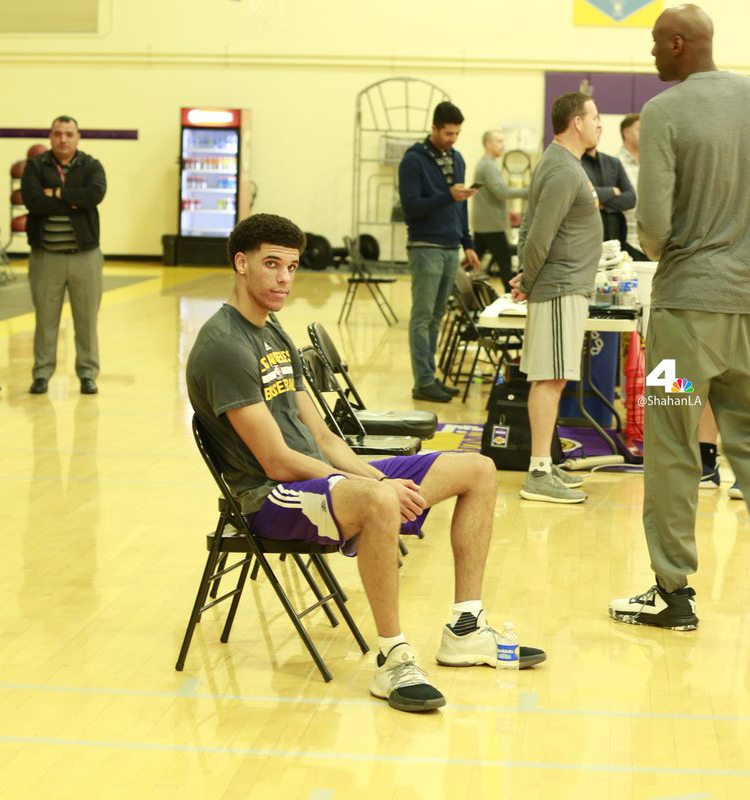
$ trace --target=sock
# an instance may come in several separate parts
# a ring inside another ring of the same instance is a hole
[[[546,457],[534,456],[532,454],[530,461],[529,472],[538,471],[542,471],[546,473],[551,473],[552,460],[550,456]]]
[[[708,442],[700,442],[701,461],[703,465],[711,469],[715,468],[716,464],[717,448],[716,444]]]
[[[391,637],[384,637],[378,636],[378,650],[386,657],[393,647],[401,643],[407,642],[402,632],[395,636]]]
[[[472,600],[455,603],[452,610],[452,617],[451,622],[448,627],[458,636],[465,635],[477,629],[477,619],[482,610],[482,604],[481,600]]]

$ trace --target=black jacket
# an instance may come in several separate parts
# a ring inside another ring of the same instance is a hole
[[[596,159],[585,153],[580,161],[595,188],[601,205],[600,209],[604,231],[604,240],[618,239],[624,248],[627,236],[627,225],[623,211],[634,208],[636,203],[635,191],[619,159],[597,151]],[[615,196],[614,187],[618,188],[622,194]]]
[[[448,248],[462,246],[466,249],[474,249],[474,244],[469,231],[467,201],[455,202],[440,168],[429,154],[426,142],[419,142],[410,147],[406,152],[399,166],[399,193],[407,224],[409,240],[433,243]],[[454,183],[465,183],[465,163],[460,153],[453,149]]]
[[[21,189],[24,202],[29,212],[27,231],[29,245],[33,248],[41,248],[45,221],[49,215],[66,215],[70,217],[79,250],[86,251],[99,246],[99,217],[97,207],[106,194],[106,177],[102,166],[98,160],[79,150],[70,165],[64,187],[51,150],[28,160],[22,178]],[[61,199],[44,195],[44,188],[56,188],[62,186]]]

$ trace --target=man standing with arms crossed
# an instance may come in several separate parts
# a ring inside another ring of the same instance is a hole
[[[649,101],[643,108],[637,217],[639,234],[646,255],[660,263],[654,276],[647,343],[643,525],[657,583],[641,595],[612,600],[609,614],[618,621],[677,630],[693,630],[698,626],[693,589],[687,585],[688,575],[697,571],[695,522],[701,463],[698,441],[699,419],[709,399],[723,439],[724,449],[746,498],[750,496],[750,194],[750,160],[748,154],[750,79],[716,69],[712,53],[713,24],[701,8],[688,3],[662,12],[653,29],[653,53],[660,80],[681,82]],[[691,404],[669,402],[687,399],[673,393],[674,383],[681,378],[692,382]]]
[[[33,394],[47,393],[49,380],[55,369],[60,317],[66,289],[70,300],[75,334],[76,359],[75,366],[82,394],[97,394],[96,380],[99,370],[97,320],[102,291],[102,255],[99,245],[99,216],[97,208],[105,196],[106,182],[104,170],[98,160],[78,150],[80,134],[76,120],[69,116],[58,116],[52,123],[50,133],[51,150],[29,160],[23,174],[21,189],[24,202],[29,211],[27,234],[30,247],[29,280],[35,312],[33,381],[29,390]]]
[[[581,164],[585,150],[596,145],[599,114],[592,98],[578,92],[562,94],[554,102],[552,112],[554,139],[545,152],[532,177],[528,210],[519,236],[519,255],[523,270],[511,280],[513,298],[518,301],[528,299],[528,316],[520,369],[532,384],[529,394],[528,407],[532,439],[529,471],[520,493],[524,499],[558,503],[581,503],[587,495],[578,489],[583,480],[560,470],[551,460],[551,445],[558,414],[559,401],[566,381],[580,379],[581,352],[589,303],[602,246],[602,226],[596,193]]]
[[[414,378],[413,399],[448,403],[459,389],[445,387],[435,376],[435,357],[439,327],[459,266],[459,247],[463,247],[467,262],[475,272],[479,270],[479,262],[469,230],[466,200],[475,195],[477,190],[465,186],[465,163],[460,153],[454,149],[464,118],[460,110],[449,101],[438,103],[434,111],[431,134],[422,142],[416,143],[407,150],[399,166],[399,192],[408,228],[408,257],[412,280],[412,302],[409,332],[411,359]]]
[[[622,146],[618,154],[619,158],[634,189],[638,188],[639,169],[640,165],[639,154],[640,120],[640,113],[627,114],[620,123],[620,129],[622,140]],[[627,236],[625,248],[634,261],[647,261],[645,254],[641,251],[637,233],[635,208],[624,211],[627,228]]]

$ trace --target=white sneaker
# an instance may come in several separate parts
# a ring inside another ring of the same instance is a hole
[[[437,663],[444,666],[464,666],[485,665],[497,667],[497,649],[499,633],[487,624],[485,612],[481,611],[477,619],[478,626],[476,630],[461,636],[456,635],[448,625],[444,626],[440,647],[436,655]],[[546,653],[540,649],[520,646],[519,651],[519,669],[529,668],[546,660]]]
[[[695,590],[691,587],[687,586],[670,593],[664,590],[657,583],[641,595],[626,598],[615,598],[609,604],[609,614],[613,619],[630,624],[646,625],[679,631],[692,631],[698,627],[699,620],[696,615]]]
[[[426,672],[417,665],[414,651],[408,643],[400,643],[393,647],[386,657],[380,652],[377,656],[377,668],[370,685],[370,692],[373,696],[387,700],[392,707],[401,711],[420,712],[440,708],[446,704],[444,696],[428,682]]]
[[[728,489],[728,496],[733,499],[744,499],[744,497],[741,489],[740,489],[737,481],[735,481],[733,485]]]

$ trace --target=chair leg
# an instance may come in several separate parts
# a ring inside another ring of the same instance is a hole
[[[323,581],[331,594],[341,614],[349,628],[363,655],[369,651],[369,647],[363,637],[336,588],[337,582],[329,566],[321,555],[313,554],[312,559]]]
[[[211,585],[211,589],[209,595],[212,599],[216,598],[221,579],[219,576]],[[228,555],[227,553],[222,554],[217,567],[217,571],[222,571],[225,567],[227,561]]]
[[[200,620],[201,615],[200,611],[204,604],[209,590],[209,578],[214,573],[216,565],[219,559],[219,550],[221,533],[217,530],[214,543],[208,555],[195,600],[189,619],[186,631],[175,667],[176,671],[182,671],[196,625]]]
[[[398,323],[398,320],[391,306],[379,285],[367,282],[366,285],[370,293],[389,326],[392,324],[390,317],[392,317],[394,323]]]
[[[408,555],[408,550],[400,536],[399,539],[399,550],[402,556],[404,556]]]
[[[227,643],[228,641],[234,619],[244,587],[252,558],[248,556],[246,563],[242,566],[234,594],[223,630],[219,640],[223,643]],[[226,557],[222,560],[226,563]]]
[[[355,283],[348,283],[347,289],[337,322],[337,324],[341,324],[342,318],[345,323],[347,321],[353,304],[357,289],[359,284]]]
[[[299,554],[292,554],[292,557],[309,586],[315,597],[320,602],[323,598],[323,594],[320,589],[305,563]],[[329,606],[327,602],[323,602],[322,607],[332,627],[338,626],[338,621]]]
[[[299,616],[293,607],[288,597],[263,553],[257,553],[256,558],[259,563],[282,605],[294,626],[323,678],[327,682],[332,681],[332,676],[315,645],[301,621]],[[344,608],[342,615],[348,623],[350,616]]]

